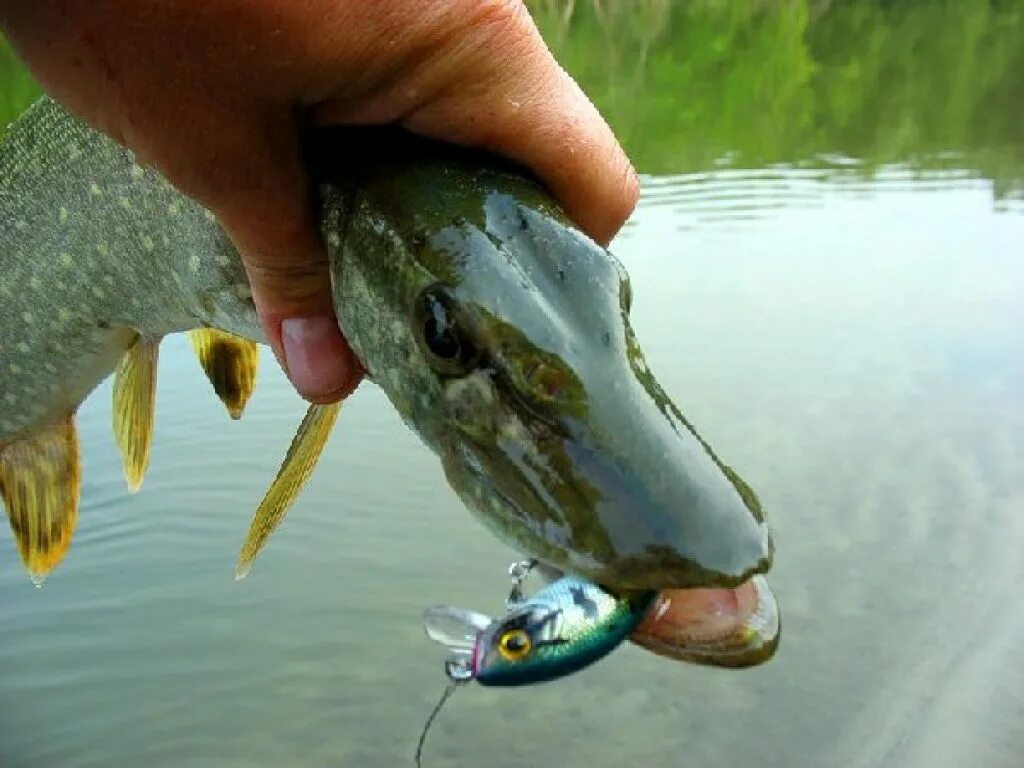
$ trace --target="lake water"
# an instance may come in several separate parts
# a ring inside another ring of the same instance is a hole
[[[766,3],[641,3],[632,27],[608,18],[608,4],[533,3],[555,50],[606,110],[645,173],[642,204],[613,247],[633,277],[633,322],[653,371],[718,452],[758,490],[773,528],[778,554],[770,578],[783,612],[783,643],[772,662],[750,671],[720,671],[670,662],[630,646],[560,684],[507,692],[468,688],[453,697],[428,740],[425,766],[867,766],[1017,766],[1024,746],[1024,598],[1024,182],[1024,134],[1019,131],[1024,15],[1016,3],[913,4]],[[0,766],[14,768],[145,766],[408,766],[421,726],[443,685],[439,655],[420,630],[420,611],[434,602],[497,611],[507,587],[505,565],[516,556],[471,519],[444,483],[438,463],[401,424],[380,392],[366,384],[349,401],[310,486],[242,584],[232,580],[234,557],[303,410],[268,354],[244,420],[230,423],[182,339],[172,337],[161,348],[158,421],[149,476],[138,496],[126,493],[110,431],[109,382],[79,412],[85,480],[80,520],[71,554],[40,590],[26,579],[7,527],[0,531]],[[884,58],[898,47],[900,30],[920,44],[907,71]],[[768,120],[760,103],[788,106]],[[861,77],[861,91],[829,89]],[[950,75],[973,71],[973,90]]]

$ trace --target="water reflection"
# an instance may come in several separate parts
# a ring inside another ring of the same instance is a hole
[[[674,211],[677,229],[690,229],[711,225],[741,224],[775,214],[785,208],[817,209],[836,199],[954,191],[981,192],[993,200],[992,209],[998,213],[1024,212],[1024,196],[999,198],[994,182],[965,169],[931,170],[924,171],[903,166],[889,166],[876,169],[869,178],[838,167],[802,168],[779,166],[759,169],[722,169],[698,173],[646,178],[644,186],[644,205],[669,207]]]
[[[704,0],[686,3],[655,0],[621,3],[598,0],[531,0],[530,6],[558,56],[610,120],[641,172],[661,175],[713,170],[723,164],[736,168],[761,168],[778,164],[829,167],[831,157],[852,158],[865,178],[884,166],[905,165],[915,170],[960,167],[992,181],[998,199],[1024,193],[1024,151],[1019,133],[1024,117],[1024,8],[1019,3],[976,0],[955,3],[806,0]]]

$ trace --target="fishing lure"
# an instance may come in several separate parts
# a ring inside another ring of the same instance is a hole
[[[444,671],[451,682],[425,724],[416,753],[418,766],[427,732],[438,712],[458,685],[474,681],[486,686],[517,686],[555,680],[583,669],[607,655],[625,640],[643,619],[657,593],[649,591],[615,594],[576,576],[562,576],[527,598],[521,585],[538,563],[534,560],[523,560],[509,567],[514,585],[506,602],[506,614],[500,618],[450,606],[434,606],[424,613],[424,625],[428,637],[449,649]]]

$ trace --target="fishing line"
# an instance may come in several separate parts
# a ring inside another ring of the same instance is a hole
[[[415,763],[417,768],[421,768],[421,762],[422,752],[429,729],[443,706],[448,699],[454,692],[464,681],[456,680],[452,680],[445,689],[440,699],[431,712],[425,724],[417,745],[415,756]]]

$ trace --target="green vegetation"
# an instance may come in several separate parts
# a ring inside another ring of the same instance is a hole
[[[609,119],[641,171],[658,174],[704,171],[722,163],[751,169],[779,163],[825,165],[828,157],[858,158],[866,174],[882,164],[903,163],[922,169],[949,167],[967,168],[995,180],[998,195],[1022,189],[1024,180],[1024,3],[995,0],[738,0],[636,0],[627,4],[605,0],[531,0],[529,5],[560,61],[579,81]]]
[[[1024,190],[1024,4],[1007,0],[899,0],[630,0],[529,0],[529,6],[560,61],[578,79],[612,123],[641,171],[656,174],[702,171],[723,163],[751,169],[779,163],[827,165],[830,157],[858,158],[865,174],[883,164],[904,163],[922,170],[947,167],[967,168],[994,180],[999,196]],[[0,41],[0,124],[5,124],[35,96],[37,88]]]
[[[1,137],[8,123],[15,117],[39,95],[40,89],[28,73],[23,69],[6,41],[0,36],[0,135]]]

